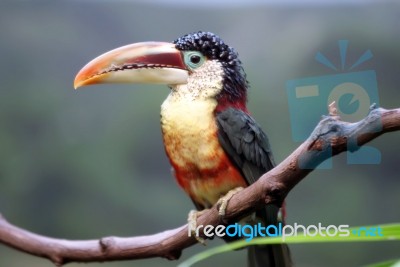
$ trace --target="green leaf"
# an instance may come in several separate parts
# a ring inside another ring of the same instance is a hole
[[[295,236],[286,236],[284,242],[282,237],[265,238],[261,237],[252,239],[251,241],[241,240],[206,250],[191,257],[185,261],[178,265],[178,267],[188,267],[198,262],[206,259],[212,256],[248,246],[253,245],[257,245],[278,244],[282,243],[293,244],[320,243],[345,242],[368,242],[391,241],[400,241],[400,223],[395,224],[390,224],[370,226],[353,227],[349,228],[350,234],[347,236],[339,236],[339,232],[334,236],[325,236],[315,233],[315,236],[304,236],[303,232],[299,233]],[[380,229],[381,235],[373,236],[364,231],[371,228]],[[382,266],[380,265],[372,265],[373,267]],[[382,265],[383,266],[392,266],[390,265]]]
[[[376,263],[370,265],[364,266],[367,267],[400,267],[400,259],[395,259],[397,260],[389,260],[384,262]]]

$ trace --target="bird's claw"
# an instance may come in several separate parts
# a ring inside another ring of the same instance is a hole
[[[201,211],[191,210],[188,215],[188,226],[191,232],[191,236],[192,234],[196,239],[197,241],[203,245],[206,245],[205,239],[196,234],[197,224],[197,220],[198,216],[202,214],[203,211]]]
[[[191,210],[188,215],[188,226],[190,230],[190,234],[194,236],[198,242],[202,244],[202,245],[206,245],[205,239],[199,236],[197,230],[196,232],[197,226],[197,218],[205,211],[201,211]],[[228,204],[230,200],[235,194],[244,189],[243,187],[238,187],[231,190],[225,195],[219,199],[217,203],[218,211],[221,221],[225,223],[224,217],[226,213],[226,209]]]
[[[218,211],[220,218],[222,222],[226,223],[224,217],[226,213],[226,209],[228,204],[230,200],[235,194],[244,189],[243,187],[238,187],[228,191],[228,193],[219,199],[217,203]]]

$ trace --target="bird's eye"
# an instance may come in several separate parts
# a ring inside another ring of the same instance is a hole
[[[198,64],[199,63],[201,59],[200,56],[197,55],[193,55],[190,57],[190,61],[194,64]]]
[[[200,67],[205,61],[205,56],[201,55],[203,54],[197,51],[186,51],[188,52],[184,52],[184,60],[186,65],[192,70],[193,70]]]

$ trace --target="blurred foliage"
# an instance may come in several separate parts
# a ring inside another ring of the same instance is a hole
[[[269,135],[277,162],[283,159],[299,144],[292,142],[285,83],[289,79],[331,74],[330,70],[314,61],[315,52],[322,51],[332,59],[338,59],[337,40],[346,39],[350,40],[348,56],[356,58],[370,48],[375,58],[361,66],[359,70],[374,69],[377,74],[381,105],[387,108],[399,107],[400,61],[400,4],[380,0],[365,4],[291,5],[279,5],[220,7],[206,6],[193,8],[174,5],[139,4],[133,1],[60,1],[0,1],[0,210],[10,222],[40,234],[73,239],[96,238],[107,235],[127,236],[149,234],[184,224],[192,203],[177,186],[170,173],[170,168],[162,146],[159,122],[159,107],[169,90],[161,86],[100,86],[73,91],[72,84],[75,74],[88,61],[106,51],[125,44],[148,40],[171,41],[188,32],[203,30],[215,32],[239,52],[251,85],[249,109]],[[346,154],[335,158],[333,170],[316,170],[293,190],[287,199],[288,223],[311,224],[315,223],[360,225],[398,222],[400,218],[399,133],[391,133],[370,143],[382,152],[382,163],[378,165],[346,165]],[[353,266],[399,257],[400,245],[396,242],[377,244],[337,244],[292,246],[292,252],[298,266]],[[0,266],[53,266],[47,261],[29,256],[0,245]],[[215,257],[202,266],[243,266],[245,261],[244,250]],[[87,266],[174,266],[178,263],[162,259],[146,260],[100,264],[93,263]],[[200,245],[184,251],[183,258],[203,250]],[[223,244],[214,240],[210,245]]]

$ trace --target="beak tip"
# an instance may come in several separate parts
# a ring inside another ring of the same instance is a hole
[[[79,82],[75,81],[73,85],[74,90],[77,90],[80,86],[81,88],[81,82]]]
[[[82,76],[79,72],[75,78],[73,85],[74,89],[76,90],[86,85],[88,85],[88,80],[90,79],[83,78],[86,76]]]

